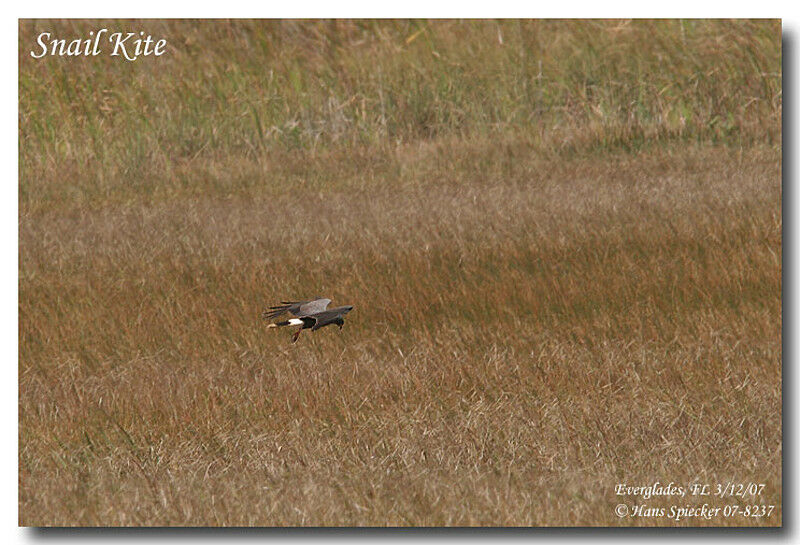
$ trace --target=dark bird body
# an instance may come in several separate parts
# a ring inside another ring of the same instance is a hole
[[[353,306],[342,306],[328,309],[331,300],[326,298],[319,298],[307,301],[285,301],[280,305],[272,306],[263,312],[262,316],[268,320],[272,320],[287,313],[293,314],[296,318],[269,324],[269,328],[298,325],[302,326],[292,335],[292,342],[296,342],[302,330],[308,329],[315,331],[328,325],[337,324],[341,330],[344,324],[344,315],[353,309]]]

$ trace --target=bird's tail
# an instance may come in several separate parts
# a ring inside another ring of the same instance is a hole
[[[303,324],[302,320],[296,319],[292,319],[288,320],[275,323],[271,323],[266,327],[271,328],[283,327],[293,325],[301,325]]]

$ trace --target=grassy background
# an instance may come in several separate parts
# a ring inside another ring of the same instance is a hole
[[[777,505],[771,518],[687,519],[677,524],[770,525],[781,524],[781,26],[775,21],[362,21],[358,22],[26,21],[20,22],[20,523],[27,525],[285,525],[289,524],[406,525],[671,525],[665,518],[616,518],[615,483],[763,481],[765,494],[755,501],[713,499],[712,505],[760,503]],[[30,58],[39,31],[71,40],[103,27],[167,37],[168,54],[131,63],[112,57]],[[281,299],[319,295],[356,307],[342,332],[325,329],[290,346],[286,332],[267,331],[259,317],[262,307]],[[653,499],[647,505],[703,504],[706,498]]]

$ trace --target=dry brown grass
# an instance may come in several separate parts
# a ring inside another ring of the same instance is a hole
[[[31,525],[673,525],[668,519],[616,518],[615,483],[765,482],[761,503],[777,505],[771,518],[686,519],[677,525],[781,525],[781,148],[763,143],[714,145],[710,136],[695,144],[679,139],[631,152],[628,146],[600,150],[590,145],[554,151],[564,133],[581,139],[580,123],[541,134],[522,130],[434,134],[404,142],[352,143],[313,149],[272,148],[257,152],[215,147],[192,158],[174,157],[160,179],[135,186],[97,182],[98,165],[52,146],[53,157],[67,153],[62,171],[23,145],[20,239],[20,524]],[[259,316],[262,306],[284,298],[319,295],[356,306],[342,331],[326,328],[290,345],[285,331],[266,330]],[[682,501],[649,500],[648,505],[750,503],[688,498]],[[22,107],[24,120],[41,114]],[[47,186],[42,171],[62,186]],[[31,75],[44,69],[22,63]]]

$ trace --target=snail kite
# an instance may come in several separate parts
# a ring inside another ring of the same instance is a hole
[[[293,314],[296,318],[269,324],[269,328],[289,326],[302,326],[292,335],[292,343],[296,342],[302,330],[307,329],[314,331],[329,325],[336,324],[341,329],[344,323],[344,315],[353,309],[353,306],[342,306],[328,309],[331,300],[326,298],[317,298],[309,301],[284,301],[279,305],[270,307],[261,314],[267,320],[272,320],[287,313]]]

